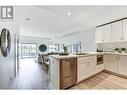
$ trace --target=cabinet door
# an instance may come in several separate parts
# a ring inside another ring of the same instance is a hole
[[[106,70],[110,70],[110,62],[111,60],[110,55],[104,55],[104,66]]]
[[[83,80],[88,77],[88,72],[87,71],[88,67],[90,64],[90,62],[88,61],[84,61],[79,63],[78,61],[78,82],[82,81]]]
[[[105,69],[109,71],[116,72],[117,72],[117,62],[116,55],[104,55],[104,59]]]
[[[126,19],[124,20],[123,21],[123,35],[122,39],[123,41],[127,41],[127,19]]]
[[[59,89],[59,60],[58,60],[54,58],[50,57],[49,64],[48,74],[49,76],[49,87],[52,89]]]
[[[90,64],[88,64],[87,69],[88,75],[90,76],[96,73],[96,56],[94,56],[89,59]]]
[[[119,56],[118,67],[118,72],[123,75],[126,75],[127,77],[127,56]]]
[[[79,60],[78,61],[78,82],[79,82],[87,78],[96,73],[96,56],[92,56],[90,57],[83,57]]]
[[[71,76],[75,74],[76,64],[76,63],[75,59],[71,58],[73,59],[65,59],[61,60],[60,67],[62,74],[61,72],[62,76],[63,77],[65,78]]]
[[[111,36],[113,42],[117,42],[122,41],[122,21],[117,21],[119,22],[112,23],[112,36],[111,34],[112,38]]]
[[[62,89],[67,88],[75,84],[77,79],[77,77],[76,74],[77,76],[76,69],[77,71],[76,67],[77,69],[77,64],[76,59],[72,58],[68,58],[70,59],[61,59],[60,62],[60,88]]]
[[[95,38],[95,42],[98,43],[102,43],[103,39],[102,38],[102,27],[98,27],[97,29],[96,27]]]
[[[102,37],[104,42],[111,42],[111,24],[109,24],[104,26],[103,25],[103,30],[102,34],[103,36]]]
[[[104,64],[98,64],[100,65],[96,65],[96,73],[98,73],[104,70]]]

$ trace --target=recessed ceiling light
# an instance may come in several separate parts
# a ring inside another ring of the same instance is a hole
[[[71,16],[73,14],[71,13],[73,12],[69,11],[67,12],[68,16]]]

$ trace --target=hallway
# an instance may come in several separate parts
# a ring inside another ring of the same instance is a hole
[[[40,64],[36,63],[35,64],[35,59],[29,58],[31,59],[21,59],[20,62],[20,66],[19,73],[12,84],[11,89],[48,89],[48,76],[47,72],[43,71]]]

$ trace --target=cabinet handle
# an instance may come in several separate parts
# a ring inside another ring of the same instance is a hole
[[[67,78],[74,76],[73,75],[73,74],[71,75],[64,77]]]

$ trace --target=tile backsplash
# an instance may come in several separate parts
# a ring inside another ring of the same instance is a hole
[[[111,52],[116,51],[113,49],[118,48],[126,48],[127,50],[127,42],[116,42],[112,43],[101,43],[97,44],[97,48],[100,49],[104,48],[103,49],[103,51],[113,51]]]

